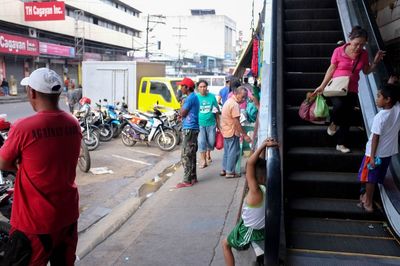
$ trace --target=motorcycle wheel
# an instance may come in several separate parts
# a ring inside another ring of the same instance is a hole
[[[94,131],[90,131],[88,136],[86,131],[82,132],[83,137],[83,141],[84,141],[89,151],[93,151],[94,150],[98,147],[100,142],[99,141],[99,134]]]
[[[4,242],[4,244],[7,243],[9,236],[9,232],[11,228],[11,225],[8,223],[4,221],[0,221],[0,247]]]
[[[81,144],[80,150],[80,154],[78,160],[78,166],[81,171],[86,173],[90,170],[91,162],[90,157],[89,150],[84,141],[82,141]]]
[[[113,132],[113,136],[111,137],[116,138],[118,138],[121,133],[122,129],[121,131],[122,127],[115,124],[111,124],[111,125]]]
[[[101,124],[103,125],[99,125],[99,129],[100,141],[105,142],[111,140],[113,136],[113,130],[111,126],[107,124]]]
[[[137,141],[133,140],[131,136],[130,137],[129,129],[129,125],[126,125],[122,131],[121,134],[121,139],[124,145],[129,146],[133,146],[135,145]]]
[[[161,132],[157,135],[155,140],[160,149],[164,151],[170,151],[174,149],[177,144],[177,138],[175,132],[171,130],[165,130],[164,133],[165,137],[163,137],[163,135]]]

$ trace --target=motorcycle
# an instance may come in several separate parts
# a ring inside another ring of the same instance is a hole
[[[76,114],[77,119],[78,119],[81,126],[82,134],[83,141],[84,141],[89,151],[95,150],[99,145],[100,141],[99,142],[100,137],[99,130],[96,126],[93,125],[94,117],[93,119],[93,114],[91,111],[90,103],[90,99],[83,97],[80,102],[82,106],[78,112]],[[85,100],[83,99],[86,98]]]
[[[139,125],[135,123],[130,120],[126,121],[129,123],[123,128],[121,135],[121,139],[124,145],[128,146],[132,146],[139,142],[149,144],[152,140],[156,143],[161,150],[166,151],[170,151],[174,149],[177,144],[177,140],[175,132],[172,128],[168,127],[161,118],[162,114],[155,106],[153,115],[144,114],[139,112],[144,118],[145,116],[148,121],[144,127]]]
[[[103,142],[111,140],[113,136],[113,129],[109,123],[107,121],[107,116],[108,118],[107,112],[101,105],[101,101],[100,99],[100,103],[96,103],[96,105],[98,109],[92,114],[93,118],[92,124],[98,128],[99,135],[100,141],[104,141]]]

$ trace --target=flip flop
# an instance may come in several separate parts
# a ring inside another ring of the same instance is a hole
[[[207,168],[207,164],[202,164],[198,167],[201,169],[205,168],[206,166]]]
[[[363,208],[365,212],[369,213],[373,213],[374,212],[374,208],[372,207],[367,207],[364,205],[363,204]]]
[[[220,173],[220,176],[225,176],[226,175],[226,171],[222,170]]]
[[[225,176],[225,178],[229,179],[230,178],[236,178],[240,176],[234,173],[232,174],[230,173],[229,175],[228,172]]]

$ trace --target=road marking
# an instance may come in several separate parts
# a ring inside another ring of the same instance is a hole
[[[151,166],[152,164],[147,163],[142,161],[136,160],[121,156],[117,155],[112,155],[113,157],[118,158],[129,161],[145,165]]]
[[[133,151],[139,153],[148,155],[160,157],[161,155],[153,153],[146,152],[135,149],[132,149]]]

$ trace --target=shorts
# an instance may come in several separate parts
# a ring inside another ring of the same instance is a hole
[[[374,169],[370,170],[368,169],[368,165],[371,160],[371,158],[370,157],[365,155],[363,159],[359,170],[358,177],[360,182],[365,183],[370,183],[374,184],[378,183],[382,184],[386,175],[388,167],[390,163],[391,159],[391,157],[389,157],[381,158],[381,164],[375,167]]]
[[[200,126],[200,131],[198,137],[198,142],[199,152],[205,152],[209,150],[210,151],[214,150],[216,133],[216,125],[211,125],[213,126]]]
[[[12,245],[13,241],[11,241],[11,247],[5,252],[8,254],[7,261],[15,263],[17,261],[21,262],[21,257],[25,261],[20,265],[28,265],[26,262],[29,261],[29,265],[45,265],[50,261],[51,265],[66,265],[64,266],[74,265],[76,257],[76,250],[78,238],[77,227],[77,223],[65,227],[53,233],[47,234],[30,234],[19,231],[12,227],[10,231],[10,238],[12,239],[14,235],[18,237],[16,244]]]
[[[250,228],[245,226],[243,221],[241,218],[239,222],[228,236],[227,239],[229,246],[234,248],[238,250],[244,250],[248,248],[251,242],[256,241],[260,241],[264,240],[264,229],[256,229]]]

